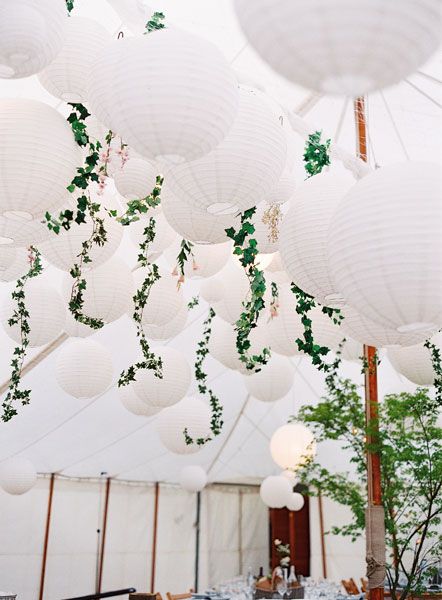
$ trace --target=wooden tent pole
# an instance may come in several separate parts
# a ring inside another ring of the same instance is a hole
[[[45,532],[43,547],[42,563],[41,572],[39,594],[39,600],[43,600],[44,588],[45,577],[47,558],[48,544],[49,538],[53,496],[54,488],[55,475],[53,472],[50,477],[48,503]]]
[[[319,491],[318,498],[319,520],[320,529],[321,545],[322,572],[323,579],[327,579],[327,563],[325,545],[325,533],[324,529],[323,508],[322,494]]]
[[[160,491],[159,482],[156,482],[155,485],[154,514],[153,526],[152,549],[151,574],[151,581],[150,592],[154,594],[155,584],[156,560],[157,535],[158,521],[159,489]]]
[[[108,516],[109,497],[110,495],[111,479],[109,476],[106,480],[105,495],[104,509],[103,518],[102,533],[100,553],[99,566],[98,580],[97,593],[101,593],[102,587],[102,581],[104,564],[106,536]]]
[[[201,493],[199,490],[196,494],[196,512],[195,535],[195,559],[194,582],[194,592],[197,593],[199,586],[199,570],[200,548],[200,531],[201,509]]]

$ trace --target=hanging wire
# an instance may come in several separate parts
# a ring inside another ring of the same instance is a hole
[[[441,104],[436,100],[433,98],[419,87],[408,79],[405,79],[404,82],[406,83],[410,86],[416,91],[435,105],[439,108],[442,108],[442,104]]]
[[[395,132],[404,154],[407,160],[411,160],[404,142],[401,136],[398,128],[389,106],[385,97],[381,89],[380,94],[387,113],[389,117]]]
[[[333,138],[333,144],[337,144],[339,140],[347,110],[349,101],[349,97],[346,97],[342,108],[337,126],[334,137]]]

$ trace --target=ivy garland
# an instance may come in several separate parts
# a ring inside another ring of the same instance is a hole
[[[215,316],[215,311],[210,307],[208,316],[204,322],[204,328],[202,338],[198,343],[196,354],[197,356],[194,367],[194,371],[198,386],[198,391],[203,395],[208,394],[211,410],[211,420],[210,429],[212,434],[204,438],[196,438],[195,440],[190,436],[187,428],[184,429],[184,437],[187,445],[195,444],[199,446],[203,446],[221,433],[223,425],[222,416],[223,412],[223,408],[219,400],[215,395],[207,383],[207,374],[203,369],[203,363],[209,351],[208,346],[212,331],[212,321]]]
[[[74,7],[74,0],[65,0],[66,2],[66,6],[69,16],[72,11]]]
[[[240,359],[245,365],[248,370],[259,371],[261,365],[265,365],[271,356],[269,348],[264,348],[260,354],[250,356],[249,352],[251,344],[249,338],[252,329],[256,327],[259,316],[265,306],[264,295],[267,288],[263,271],[259,269],[255,262],[258,252],[257,241],[250,237],[256,230],[251,220],[256,211],[256,206],[243,212],[240,218],[241,226],[237,232],[233,227],[226,229],[227,236],[234,241],[234,254],[240,257],[240,261],[245,270],[250,286],[250,297],[243,302],[244,309],[236,323],[237,338],[236,345]],[[244,246],[247,239],[248,245]]]
[[[8,321],[8,325],[11,327],[18,324],[20,330],[21,344],[14,349],[13,356],[10,364],[12,369],[10,380],[10,385],[6,396],[2,404],[3,412],[1,417],[3,422],[8,421],[18,413],[15,404],[20,401],[22,405],[29,405],[31,390],[24,390],[20,389],[21,377],[24,361],[29,343],[29,338],[30,328],[28,320],[29,314],[25,304],[25,285],[28,280],[39,275],[43,270],[40,253],[34,246],[29,247],[29,262],[30,266],[28,272],[22,277],[17,280],[15,289],[12,293],[12,299],[16,301],[16,307],[11,317]]]
[[[189,259],[192,258],[193,264],[193,269],[196,270],[197,268],[193,251],[192,249],[194,245],[193,243],[185,239],[182,239],[180,245],[180,252],[178,253],[176,261],[177,261],[176,267],[174,268],[173,275],[179,275],[178,284],[178,288],[184,282],[185,278],[185,266]]]
[[[303,158],[305,163],[305,169],[309,178],[317,174],[321,173],[324,167],[330,165],[329,151],[331,142],[329,138],[322,145],[321,141],[322,131],[317,131],[309,135],[308,140],[305,146]]]
[[[435,391],[435,399],[438,406],[442,408],[442,374],[441,353],[439,348],[429,339],[423,345],[430,351],[433,369],[435,373],[434,383]]]
[[[150,20],[146,23],[145,30],[144,34],[147,34],[153,31],[160,30],[165,28],[165,24],[161,22],[165,19],[164,13],[160,12],[154,12]]]
[[[199,305],[200,298],[198,297],[200,296],[195,296],[188,302],[187,306],[188,310],[192,310],[194,308]]]

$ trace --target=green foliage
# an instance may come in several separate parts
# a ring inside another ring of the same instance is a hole
[[[3,401],[2,406],[3,410],[1,418],[5,423],[17,414],[16,404],[20,401],[23,406],[29,404],[31,389],[25,390],[20,389],[21,377],[24,361],[29,343],[30,328],[28,319],[29,313],[26,307],[25,285],[28,280],[37,276],[42,272],[41,257],[39,251],[32,245],[29,249],[29,270],[25,275],[17,280],[15,288],[12,294],[12,298],[16,303],[16,307],[12,315],[7,322],[10,327],[17,325],[20,331],[21,344],[14,349],[11,365],[12,369],[8,391]]]
[[[313,176],[321,172],[324,167],[330,165],[329,150],[331,142],[329,138],[323,145],[321,142],[322,131],[317,131],[309,136],[305,146],[303,158],[305,163],[305,167],[308,177]]]
[[[430,351],[431,355],[432,365],[435,373],[435,377],[434,384],[436,395],[435,399],[438,406],[442,408],[442,372],[441,353],[439,349],[431,340],[427,340],[423,345]]]
[[[146,23],[145,30],[144,34],[147,34],[153,31],[159,30],[165,28],[165,24],[162,22],[165,18],[164,13],[160,12],[154,12],[150,20]]]
[[[200,298],[198,297],[200,296],[194,296],[188,303],[187,307],[189,311],[190,310],[199,305]]]
[[[141,215],[146,214],[151,208],[155,208],[160,205],[161,200],[160,196],[161,192],[161,187],[164,179],[160,174],[156,178],[156,184],[152,192],[146,197],[139,199],[134,199],[127,202],[127,207],[125,213],[119,217],[114,212],[111,216],[116,217],[119,222],[124,226],[130,225],[130,224],[139,220]]]
[[[74,0],[65,0],[66,2],[66,6],[69,16],[72,11],[74,7]]]
[[[180,245],[180,250],[177,256],[177,265],[175,271],[175,273],[180,275],[178,282],[180,284],[184,282],[185,274],[184,270],[186,264],[191,257],[194,262],[194,256],[192,248],[193,248],[194,244],[186,239],[182,239]]]

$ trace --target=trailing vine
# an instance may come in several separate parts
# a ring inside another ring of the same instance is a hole
[[[272,297],[270,304],[270,318],[274,318],[278,315],[279,303],[279,290],[276,282],[271,282],[271,299]]]
[[[12,293],[12,298],[16,303],[16,307],[11,317],[7,322],[10,327],[17,325],[20,331],[21,344],[14,349],[13,356],[10,364],[12,369],[9,388],[7,394],[2,403],[3,412],[1,417],[4,422],[8,421],[17,414],[16,402],[21,402],[22,406],[29,404],[31,391],[30,389],[24,390],[20,389],[21,377],[24,361],[29,343],[30,328],[28,319],[29,315],[25,302],[25,285],[28,280],[37,276],[42,272],[42,266],[40,252],[32,245],[29,249],[29,270],[25,275],[17,280],[15,289]]]
[[[165,24],[162,22],[165,18],[164,13],[160,12],[154,12],[150,19],[146,24],[144,34],[147,34],[153,31],[160,30],[165,28]]]
[[[197,266],[195,262],[194,254],[192,249],[194,245],[193,243],[185,239],[182,239],[180,245],[180,250],[177,256],[176,262],[177,260],[176,266],[173,271],[173,275],[179,275],[178,284],[178,289],[183,282],[184,284],[185,276],[185,266],[191,257],[192,258],[193,266],[193,270],[197,270]]]
[[[140,220],[140,216],[147,213],[151,208],[155,208],[160,205],[161,200],[160,196],[161,192],[161,188],[163,181],[163,177],[159,174],[156,178],[156,183],[154,188],[150,194],[144,198],[129,200],[127,203],[125,213],[117,217],[117,221],[121,223],[123,226],[127,226],[132,223]]]
[[[320,173],[324,167],[330,165],[329,151],[331,142],[328,138],[325,143],[321,143],[322,131],[317,131],[309,135],[304,149],[304,153],[303,157],[308,178]]]
[[[207,374],[203,369],[203,363],[209,351],[208,346],[212,331],[212,321],[215,315],[215,311],[210,307],[208,316],[204,322],[204,328],[202,338],[198,343],[196,354],[196,359],[194,367],[195,378],[197,382],[199,392],[203,395],[207,394],[209,398],[209,402],[211,407],[211,422],[210,426],[211,434],[206,437],[196,438],[195,440],[190,436],[187,428],[184,429],[184,437],[187,445],[195,444],[199,446],[203,446],[221,433],[223,425],[222,416],[223,412],[223,408],[219,401],[207,383]]]
[[[69,17],[74,7],[74,0],[65,0],[66,2],[66,6],[68,13]]]
[[[257,241],[250,237],[256,230],[251,220],[256,211],[256,206],[243,212],[240,218],[241,226],[237,232],[233,227],[226,229],[227,236],[234,241],[234,252],[239,258],[249,280],[250,295],[243,303],[243,311],[236,323],[236,345],[240,359],[245,365],[248,370],[260,371],[259,365],[265,365],[271,356],[269,348],[264,348],[260,354],[254,355],[248,355],[251,344],[249,338],[252,329],[256,327],[259,316],[265,306],[264,295],[267,288],[263,271],[259,269],[255,262],[258,252]]]
[[[200,296],[195,296],[188,302],[187,306],[188,310],[192,310],[194,308],[199,305],[200,298],[198,297]]]
[[[429,339],[423,345],[430,351],[432,364],[435,375],[434,381],[435,393],[435,401],[438,406],[442,408],[442,374],[441,353],[439,348]]]

